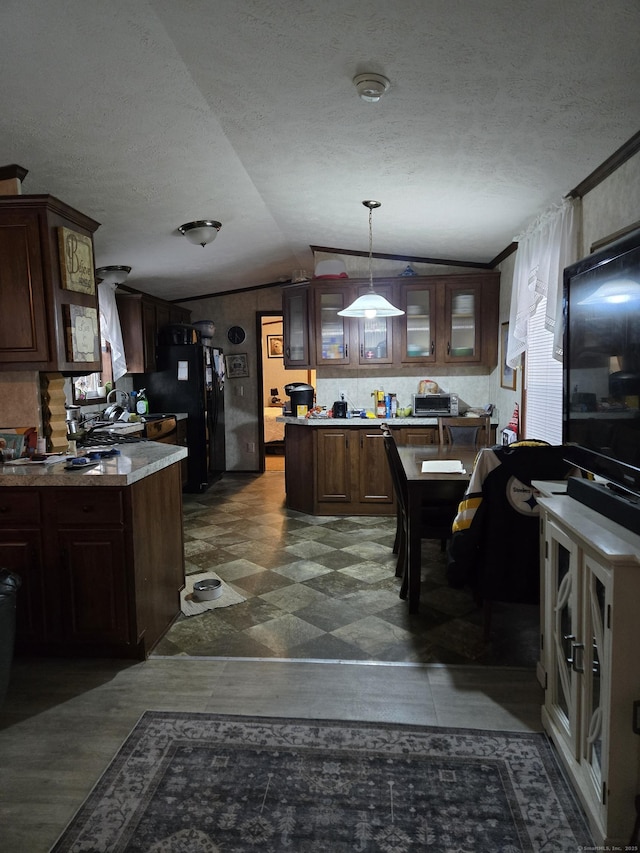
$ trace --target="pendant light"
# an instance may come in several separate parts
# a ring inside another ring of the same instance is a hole
[[[341,316],[352,317],[364,317],[370,319],[377,317],[401,316],[405,312],[395,307],[383,296],[375,292],[373,285],[372,260],[372,210],[381,207],[380,201],[366,200],[361,203],[369,209],[369,289],[366,294],[359,297],[350,305],[337,313]]]

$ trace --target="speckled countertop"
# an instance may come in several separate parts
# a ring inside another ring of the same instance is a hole
[[[408,426],[417,427],[437,426],[437,418],[423,417],[381,418],[363,418],[356,416],[349,418],[299,418],[291,416],[280,416],[275,420],[282,423],[313,427],[345,426],[350,427],[370,427],[383,423],[387,423],[392,427]]]
[[[186,447],[150,441],[133,444],[119,444],[120,455],[103,458],[95,464],[71,470],[66,470],[67,460],[63,455],[60,462],[42,464],[27,461],[14,464],[8,463],[0,466],[0,487],[31,486],[100,486],[128,486],[187,457],[188,453]]]

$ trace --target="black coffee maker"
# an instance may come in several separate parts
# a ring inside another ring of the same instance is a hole
[[[314,403],[314,396],[315,392],[313,386],[305,383],[291,383],[283,387],[284,391],[290,397],[291,403],[291,414],[296,417],[298,413],[298,407],[306,407],[306,411],[312,410]]]

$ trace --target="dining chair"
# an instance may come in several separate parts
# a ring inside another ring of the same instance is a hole
[[[395,576],[402,578],[401,597],[405,597],[408,589],[408,553],[407,549],[408,531],[408,486],[395,439],[391,430],[386,423],[381,423],[381,429],[383,433],[384,447],[391,475],[397,506],[396,534],[393,553],[397,553]],[[446,543],[451,535],[453,522],[458,506],[458,499],[454,501],[442,501],[424,502],[421,509],[421,520],[420,533],[422,539],[440,539],[442,551],[446,550]]]
[[[472,477],[453,525],[454,532],[449,544],[447,575],[451,587],[469,586],[477,603],[483,609],[484,635],[486,642],[490,636],[493,602],[536,605],[539,601],[540,581],[540,546],[539,509],[531,480],[562,480],[578,472],[565,459],[565,451],[561,445],[553,446],[542,440],[525,440],[503,447],[483,448],[479,450]]]
[[[462,444],[478,448],[490,446],[490,415],[475,417],[438,417],[438,425],[439,441],[441,445],[448,444]]]

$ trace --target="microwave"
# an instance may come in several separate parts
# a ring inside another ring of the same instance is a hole
[[[459,414],[459,402],[457,394],[433,393],[429,394],[417,394],[413,395],[413,417],[435,417],[452,416],[457,417]]]

